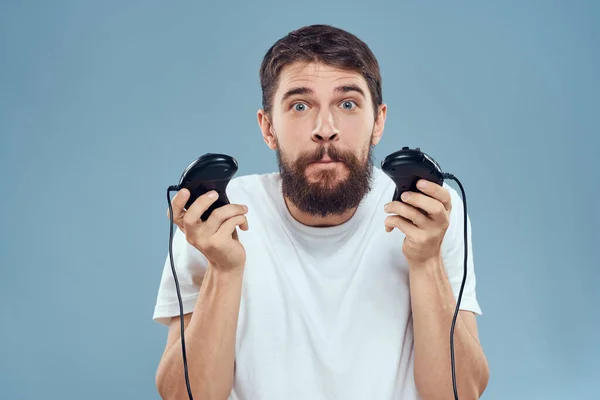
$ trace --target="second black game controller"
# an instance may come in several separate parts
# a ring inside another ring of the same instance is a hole
[[[230,181],[239,168],[237,162],[233,157],[222,154],[207,153],[192,162],[184,171],[181,176],[178,186],[179,191],[184,188],[190,190],[190,197],[185,206],[186,211],[192,205],[197,198],[214,189],[218,194],[218,199],[202,214],[201,218],[204,222],[215,209],[230,203],[226,193],[226,189]]]
[[[444,180],[444,174],[437,162],[418,148],[412,149],[408,147],[403,147],[402,149],[389,155],[382,160],[381,167],[382,171],[388,175],[394,182],[396,186],[392,201],[401,201],[401,194],[407,191],[420,192],[417,188],[416,184],[421,178],[435,183],[441,185]]]

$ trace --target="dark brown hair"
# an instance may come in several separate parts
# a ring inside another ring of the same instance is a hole
[[[373,53],[365,43],[354,35],[344,30],[328,25],[317,24],[303,27],[289,33],[278,41],[268,50],[263,59],[260,69],[260,80],[262,91],[262,107],[269,115],[272,110],[273,98],[278,86],[278,79],[283,68],[296,62],[318,62],[335,67],[360,73],[366,81],[372,98],[375,119],[378,113],[378,109],[382,102],[381,76],[378,62]]]

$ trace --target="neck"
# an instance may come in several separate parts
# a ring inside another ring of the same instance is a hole
[[[284,197],[287,208],[294,219],[305,225],[313,227],[330,227],[340,225],[346,222],[355,214],[357,207],[348,210],[341,214],[329,215],[323,217],[306,213],[300,210],[286,197]]]

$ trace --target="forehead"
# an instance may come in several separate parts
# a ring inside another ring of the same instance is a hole
[[[317,93],[322,92],[327,93],[332,92],[337,87],[343,84],[352,84],[357,85],[362,88],[366,96],[369,95],[367,83],[361,74],[353,71],[342,69],[321,63],[310,62],[312,63],[295,63],[285,67],[280,74],[278,88],[276,96],[280,97],[290,89],[297,87],[308,87],[312,89]]]

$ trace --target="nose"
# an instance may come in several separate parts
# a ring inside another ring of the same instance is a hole
[[[339,140],[339,132],[335,126],[333,115],[328,111],[324,111],[318,114],[315,128],[312,133],[311,137],[314,142],[324,142],[335,141]]]

